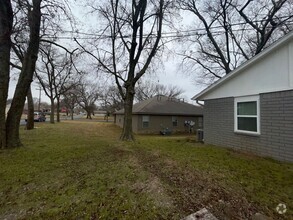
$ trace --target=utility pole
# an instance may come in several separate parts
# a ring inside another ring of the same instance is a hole
[[[38,86],[40,87],[35,90],[39,90],[39,97],[38,110],[40,112],[41,98],[41,89],[42,91],[41,86]]]

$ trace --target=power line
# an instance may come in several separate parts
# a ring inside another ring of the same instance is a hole
[[[181,33],[175,32],[168,32],[162,33],[161,39],[162,38],[182,38],[196,36],[203,36],[207,34],[205,33],[199,33],[206,30],[203,29],[195,29],[197,30],[181,31]],[[93,40],[98,38],[101,39],[110,39],[113,37],[109,35],[102,35],[96,34],[98,35],[92,34],[88,34],[91,35],[87,37],[79,36],[58,36],[60,37],[52,36],[46,36],[46,38],[52,39],[52,38],[56,39],[55,38],[66,40],[72,40],[76,39],[81,40]],[[252,28],[243,28],[239,29],[234,29],[233,32],[250,31],[255,29]],[[213,31],[212,33],[215,35],[220,35],[225,33],[225,31]],[[154,35],[149,35],[151,36],[144,35],[143,38],[148,38],[146,37],[153,38],[156,36]],[[126,35],[121,37],[125,38],[131,38],[131,36],[129,35]],[[288,22],[289,24],[293,23],[293,22]],[[117,38],[121,38],[120,36]],[[182,33],[183,31],[183,35]]]
[[[63,33],[79,34],[82,35],[100,37],[111,38],[111,36],[107,35],[103,35],[99,34],[91,33],[76,31],[68,30],[64,30],[60,32]],[[192,32],[196,32],[205,31],[205,28],[195,28],[197,29],[189,30],[181,30],[180,33],[184,33],[188,32],[188,33]],[[235,23],[229,24],[229,27],[237,26],[247,24],[247,22],[237,22],[239,23]],[[179,33],[178,32],[170,31],[171,32],[166,32],[162,33],[162,35],[175,34]],[[209,28],[211,29],[218,29],[224,27],[220,25],[216,26],[213,26]],[[261,19],[263,20],[257,20],[251,21],[254,23],[259,23],[267,20],[265,19]],[[288,18],[292,18],[292,16],[280,16],[279,19]],[[287,23],[292,23],[293,21],[287,21]],[[79,37],[79,39],[83,38],[84,37]],[[247,29],[242,29],[245,30]],[[238,31],[240,30],[235,30]],[[52,28],[51,30],[53,30]],[[235,31],[234,29],[233,31]]]

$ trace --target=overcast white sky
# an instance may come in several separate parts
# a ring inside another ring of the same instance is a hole
[[[191,99],[192,97],[203,89],[204,89],[204,86],[200,86],[195,84],[194,79],[194,74],[192,73],[187,74],[183,74],[182,70],[178,66],[183,58],[181,56],[169,56],[165,59],[163,63],[164,67],[157,73],[155,78],[162,84],[167,85],[175,85],[181,88],[185,91],[183,97],[187,102],[194,103]],[[84,8],[80,6],[81,7],[73,6],[72,11],[79,21],[82,27],[82,31],[86,31],[86,29],[90,29],[89,25],[87,26],[86,24],[92,24],[96,22],[88,22],[92,19],[90,15],[84,13]],[[9,89],[9,98],[12,98],[16,83],[15,77],[11,77],[11,81]],[[39,97],[39,92],[37,89],[38,87],[34,81],[32,84],[32,92],[34,97]],[[184,16],[184,24],[188,25],[192,22],[189,18],[193,18],[189,16]],[[49,102],[49,99],[45,95],[42,90],[42,95],[41,99],[44,101]]]

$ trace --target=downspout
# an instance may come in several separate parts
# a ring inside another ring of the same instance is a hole
[[[204,116],[202,116],[202,128],[197,130],[197,135],[196,133],[197,137],[197,141],[204,143],[204,132],[203,127],[204,129],[203,125],[204,121]],[[199,103],[199,100],[196,100],[196,102],[199,106],[204,107],[204,104]]]
[[[196,103],[201,106],[204,107],[204,104],[199,103],[199,100],[196,100]]]

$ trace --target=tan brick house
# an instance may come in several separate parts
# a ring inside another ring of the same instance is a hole
[[[196,106],[177,99],[167,97],[165,96],[159,95],[144,101],[137,103],[133,107],[133,111],[132,124],[134,133],[147,134],[159,134],[160,131],[167,130],[173,133],[184,132],[189,132],[190,130],[195,133],[197,129],[202,128],[203,124],[203,110],[201,106]],[[121,110],[114,113],[114,121],[117,126],[123,127],[124,117],[124,110]],[[194,126],[189,126],[190,123]]]

